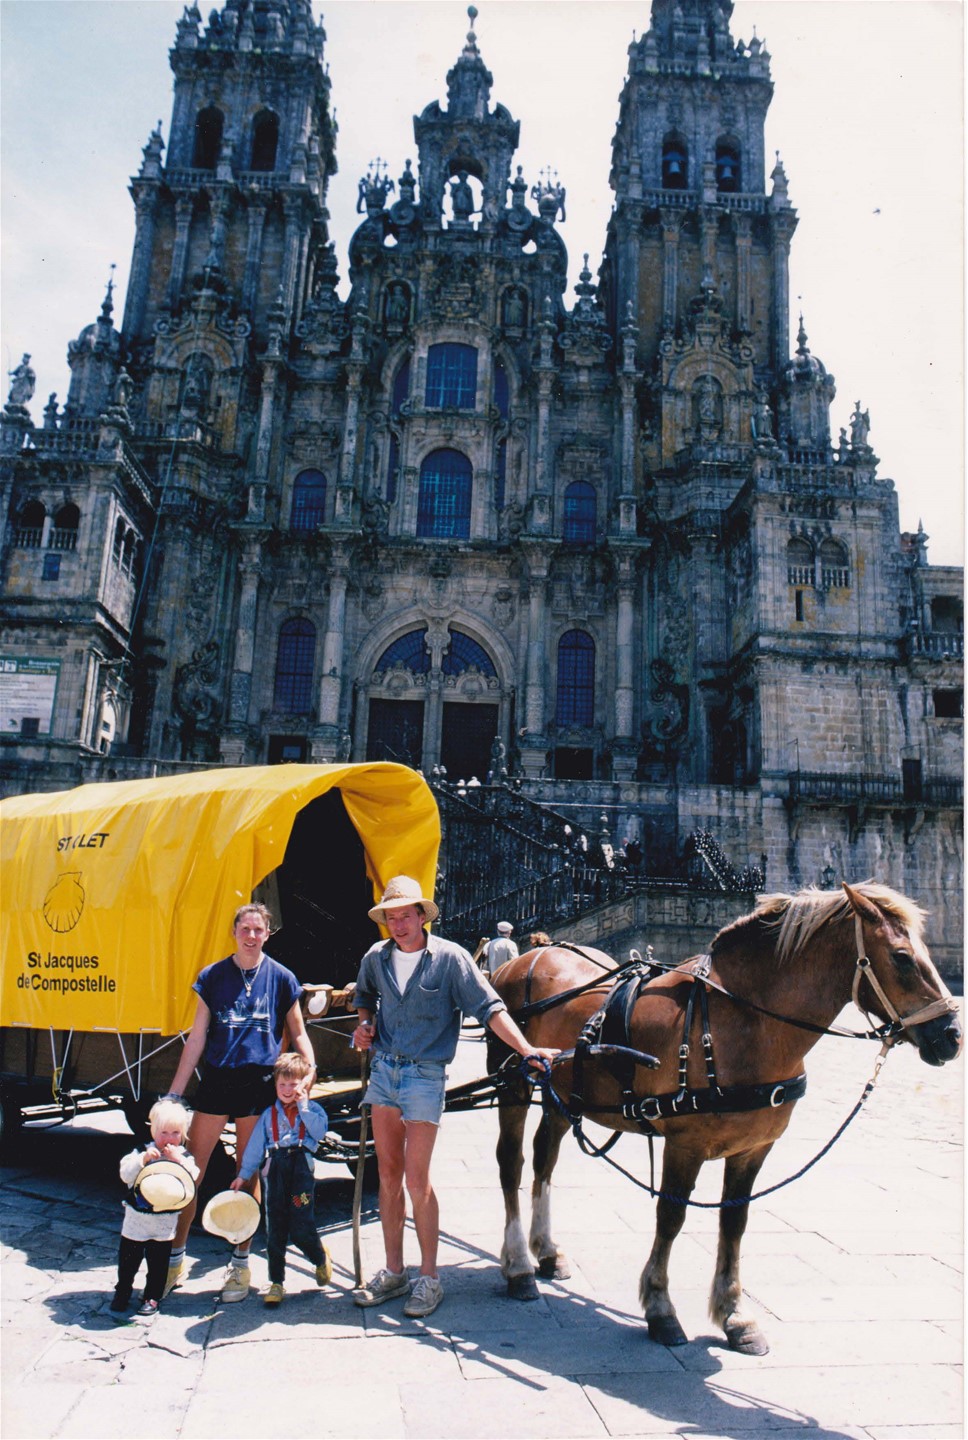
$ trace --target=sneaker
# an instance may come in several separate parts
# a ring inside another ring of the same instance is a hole
[[[404,1308],[404,1315],[413,1318],[420,1318],[428,1316],[438,1307],[444,1296],[443,1288],[438,1278],[426,1275],[420,1275],[415,1282],[410,1296]]]
[[[251,1273],[248,1266],[240,1266],[232,1264],[229,1268],[219,1298],[221,1303],[225,1304],[243,1301],[248,1295],[251,1282]]]
[[[323,1261],[315,1267],[315,1274],[316,1284],[321,1287],[330,1283],[332,1279],[333,1269],[331,1255],[327,1248],[323,1245]]]
[[[352,1297],[355,1304],[362,1307],[374,1306],[396,1297],[409,1294],[411,1286],[408,1271],[394,1273],[382,1268],[366,1285],[352,1291]]]
[[[135,1313],[137,1318],[142,1319],[150,1319],[157,1315],[159,1308],[159,1301],[152,1299],[144,1299]]]
[[[184,1256],[170,1262],[163,1292],[162,1299],[166,1298],[172,1290],[179,1286],[184,1278],[186,1262]]]
[[[284,1286],[280,1283],[272,1282],[263,1298],[264,1306],[275,1307],[280,1305],[285,1295]]]

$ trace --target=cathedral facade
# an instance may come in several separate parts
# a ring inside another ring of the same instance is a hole
[[[961,967],[962,572],[928,564],[924,535],[901,534],[894,484],[879,476],[867,413],[856,403],[848,431],[830,435],[834,380],[811,349],[802,319],[792,356],[788,261],[797,221],[782,164],[764,155],[764,123],[772,92],[768,52],[730,36],[730,0],[652,0],[650,30],[631,45],[608,177],[615,198],[597,277],[586,262],[572,298],[559,226],[568,198],[554,176],[525,177],[515,161],[519,122],[498,102],[472,26],[447,78],[447,98],[414,117],[412,157],[397,176],[378,164],[359,180],[359,224],[344,258],[329,242],[326,197],[337,154],[322,31],[307,0],[227,0],[205,23],[192,3],[177,26],[170,139],[152,133],[131,186],[137,233],[121,326],[110,289],[98,318],[69,344],[70,396],[33,419],[29,356],[17,370],[0,426],[3,495],[0,774],[6,794],[197,765],[387,759],[483,781],[499,759],[527,794],[588,826],[604,813],[614,839],[657,851],[699,825],[741,865],[765,863],[768,889],[878,876],[932,909],[931,947],[950,972]],[[336,291],[342,264],[351,284],[346,301]]]

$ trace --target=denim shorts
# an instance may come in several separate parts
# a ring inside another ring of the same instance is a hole
[[[443,1062],[406,1060],[382,1053],[373,1052],[369,1081],[363,1103],[393,1107],[399,1110],[404,1121],[425,1122],[439,1125],[444,1108],[446,1075],[446,1066]]]

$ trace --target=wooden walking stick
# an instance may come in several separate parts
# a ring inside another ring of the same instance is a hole
[[[360,1131],[354,1189],[352,1217],[353,1245],[353,1256],[355,1272],[355,1284],[358,1289],[363,1286],[363,1275],[360,1238],[361,1210],[368,1134],[368,1108],[361,1105],[360,1118]],[[370,1050],[363,1050],[361,1054],[361,1096],[365,1091],[368,1080],[370,1061]]]

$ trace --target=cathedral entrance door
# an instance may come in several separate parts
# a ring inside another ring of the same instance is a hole
[[[483,783],[491,767],[491,747],[498,730],[498,706],[492,704],[445,702],[443,706],[443,719],[440,760],[445,767],[450,780],[469,779],[473,776]]]
[[[424,701],[370,699],[366,759],[373,761],[391,761],[419,768],[422,760],[424,717]]]

